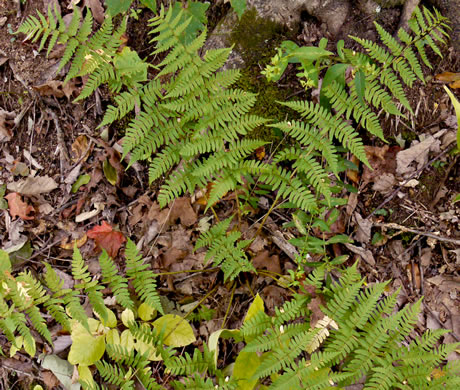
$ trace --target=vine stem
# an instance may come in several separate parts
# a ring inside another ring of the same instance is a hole
[[[155,276],[159,276],[172,275],[184,273],[194,273],[207,272],[211,272],[215,271],[219,269],[218,267],[213,267],[213,268],[198,270],[191,270],[173,271],[169,272],[155,273]]]
[[[197,308],[212,294],[217,290],[218,286],[216,286],[203,297],[191,310],[189,310],[183,318],[185,319],[186,318]]]
[[[227,307],[226,313],[225,314],[222,325],[221,324],[221,329],[224,329],[225,324],[230,310],[231,304],[232,304],[235,291],[236,287],[236,283],[233,283],[233,286],[231,294],[229,303]]]

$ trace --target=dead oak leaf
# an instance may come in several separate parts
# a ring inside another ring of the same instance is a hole
[[[29,215],[30,213],[34,213],[35,211],[33,207],[25,202],[23,202],[19,193],[13,192],[4,197],[8,201],[9,211],[12,218],[18,217],[24,220],[33,220],[34,216]]]
[[[113,230],[112,226],[105,221],[104,220],[100,226],[96,226],[87,232],[87,236],[93,239],[100,248],[105,249],[110,257],[115,258],[120,248],[125,241],[126,243],[126,239],[120,231]]]

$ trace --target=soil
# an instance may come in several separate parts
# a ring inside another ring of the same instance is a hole
[[[80,238],[93,226],[105,220],[136,242],[146,239],[149,233],[149,221],[145,220],[146,211],[154,208],[157,185],[149,186],[145,166],[138,164],[126,171],[118,170],[119,179],[115,186],[108,182],[102,171],[102,164],[108,157],[119,163],[118,142],[123,135],[124,127],[119,124],[101,133],[97,128],[105,108],[111,101],[111,95],[104,89],[80,104],[71,103],[85,80],[77,80],[68,99],[56,92],[43,96],[36,87],[54,80],[63,80],[65,71],[56,74],[60,51],[55,49],[49,58],[35,51],[38,47],[37,43],[22,42],[23,37],[11,34],[27,16],[39,10],[44,12],[44,0],[28,0],[21,5],[20,16],[14,1],[0,2],[0,20],[7,18],[0,27],[0,108],[23,118],[10,127],[12,138],[1,143],[0,164],[0,184],[20,180],[19,163],[25,163],[27,176],[34,171],[40,176],[50,176],[60,185],[53,192],[26,199],[35,207],[35,219],[24,221],[22,234],[26,235],[33,250],[26,256],[19,256],[14,271],[27,269],[38,275],[43,271],[42,261],[70,274],[69,260],[72,252],[62,243]],[[373,253],[375,265],[361,260],[359,269],[369,282],[392,280],[389,290],[393,291],[402,286],[401,306],[426,296],[418,331],[435,326],[453,329],[444,341],[460,340],[460,295],[459,284],[460,248],[450,241],[434,240],[432,235],[454,240],[460,240],[459,222],[460,208],[452,203],[453,197],[460,192],[458,157],[450,153],[432,152],[428,158],[436,160],[422,168],[417,176],[420,184],[415,188],[394,186],[395,196],[387,202],[391,194],[382,195],[358,179],[354,185],[358,191],[354,213],[348,214],[342,209],[338,230],[354,236],[358,228],[355,212],[365,218],[379,208],[384,211],[374,216],[373,238],[378,233],[382,238],[379,242],[363,244]],[[290,292],[277,286],[269,277],[250,275],[236,287],[228,317],[227,311],[232,287],[223,283],[221,272],[214,271],[202,274],[179,274],[161,278],[160,290],[173,308],[199,300],[214,288],[214,293],[207,302],[207,306],[216,312],[213,320],[201,325],[195,323],[197,337],[203,340],[213,331],[221,327],[224,317],[228,328],[239,326],[255,292],[261,292],[269,311],[289,297]],[[433,70],[425,67],[426,83],[417,82],[407,93],[415,114],[399,121],[383,118],[385,136],[391,147],[404,140],[403,150],[421,135],[434,135],[448,127],[454,111],[441,85],[433,76],[446,71],[460,71],[459,54],[446,45],[443,49],[443,58],[429,57],[434,65]],[[199,231],[195,227],[185,226],[179,216],[168,223],[151,244],[143,247],[144,254],[156,271],[181,271],[188,268],[202,269],[203,253],[193,253],[192,248]],[[30,383],[43,383],[43,376],[35,360],[25,368],[24,364],[32,362],[23,354],[17,359],[7,359],[0,369],[0,376],[6,389],[15,381],[17,388],[29,388]],[[279,273],[285,274],[296,265],[282,249],[273,244],[272,234],[292,218],[280,208],[271,216],[261,237]],[[333,50],[338,39],[344,39],[349,47],[358,47],[348,34],[376,40],[377,36],[371,20],[364,18],[358,10],[353,10],[351,19],[344,25],[340,35],[329,40],[328,48]],[[146,25],[152,14],[144,9],[128,28],[128,44],[144,59],[151,51]],[[316,45],[328,32],[313,18],[305,14],[299,31],[284,35],[301,45]],[[284,98],[305,98],[305,92],[297,82],[295,69],[290,67],[285,77],[276,86]],[[72,194],[64,180],[81,161],[81,173],[89,173],[93,180],[82,190]],[[377,20],[392,33],[398,25],[401,10],[397,8],[383,9]],[[90,142],[89,157],[80,161],[72,160],[72,148],[79,136],[85,136]],[[6,210],[0,210],[0,248],[8,241],[8,233],[12,222]],[[207,12],[211,28],[229,10],[229,6],[213,4]],[[240,227],[247,236],[255,230],[252,224],[267,211],[262,208],[250,211],[249,218]],[[89,220],[75,223],[75,215],[93,210],[96,203],[104,203],[104,210]],[[233,197],[229,196],[215,208],[220,217],[230,214],[235,206]],[[89,240],[80,250],[93,265],[98,254]],[[345,248],[334,247],[334,252],[349,254],[350,258],[345,266],[353,263],[358,257]],[[262,69],[269,57],[250,63],[251,72]],[[383,147],[383,142],[364,136],[365,145]],[[222,363],[237,351],[227,350],[221,355]],[[456,280],[457,288],[447,287],[443,280]],[[69,1],[60,1],[61,10],[66,14]],[[417,233],[397,228],[392,223],[418,231]],[[196,203],[195,211],[202,217],[203,208]],[[353,181],[344,176],[343,180],[352,186]],[[63,156],[64,150],[71,156],[68,160]],[[7,342],[0,334],[0,345]],[[34,160],[24,157],[27,151]],[[283,229],[295,235],[295,230]],[[50,209],[45,213],[43,204]]]

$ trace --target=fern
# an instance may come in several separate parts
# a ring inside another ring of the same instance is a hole
[[[157,290],[156,289],[155,275],[152,270],[148,270],[148,265],[144,263],[134,243],[129,239],[126,245],[125,255],[127,261],[126,264],[126,275],[132,282],[135,290],[142,302],[147,303],[150,307],[154,308],[163,314],[164,314]]]
[[[294,308],[298,305],[277,310],[268,331],[259,330],[257,338],[247,344],[245,351],[265,351],[254,378],[263,378],[278,373],[270,388],[280,389],[299,388],[318,389],[333,385],[341,387],[351,385],[364,378],[366,389],[394,389],[405,383],[407,388],[431,388],[431,370],[441,363],[449,353],[457,348],[459,344],[442,345],[439,349],[434,347],[446,330],[429,331],[414,340],[406,347],[405,343],[416,323],[420,305],[420,301],[395,313],[393,309],[396,303],[397,292],[383,300],[379,299],[387,286],[384,282],[362,290],[363,282],[359,280],[355,265],[344,272],[340,280],[326,290],[331,297],[321,309],[327,316],[318,322],[314,329],[309,329],[308,324],[301,321],[303,313]],[[241,327],[245,337],[255,332],[247,332],[270,319],[262,311]],[[451,372],[440,382],[449,388],[458,382],[458,377],[453,373],[457,372],[453,367]],[[295,323],[288,323],[296,318]],[[306,357],[304,351],[310,352]]]
[[[209,231],[203,233],[196,242],[195,246],[195,250],[207,246],[209,247],[205,257],[205,261],[213,260],[214,266],[220,266],[224,274],[225,279],[233,280],[242,272],[246,272],[255,271],[254,266],[250,263],[244,250],[248,246],[251,241],[245,240],[239,241],[241,237],[241,233],[237,231],[233,231],[227,234],[226,233],[232,218],[228,218],[212,227]]]

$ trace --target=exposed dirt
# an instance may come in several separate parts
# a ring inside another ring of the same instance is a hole
[[[68,98],[55,91],[44,97],[35,87],[63,78],[64,72],[56,74],[60,51],[56,49],[47,60],[43,52],[36,54],[37,43],[22,42],[23,37],[10,35],[29,14],[45,9],[43,0],[26,0],[19,18],[14,1],[0,2],[0,19],[7,17],[0,29],[0,109],[15,113],[18,122],[10,126],[12,138],[1,143],[0,166],[0,185],[16,181],[34,172],[39,176],[50,176],[60,186],[52,192],[23,198],[34,207],[34,219],[19,222],[22,234],[27,237],[32,249],[16,256],[15,271],[29,269],[36,274],[42,273],[42,260],[69,274],[71,239],[83,239],[90,228],[105,220],[136,242],[140,242],[144,254],[157,272],[203,270],[204,252],[193,253],[193,246],[198,234],[198,219],[203,219],[203,207],[195,199],[181,198],[180,202],[188,211],[191,221],[185,223],[177,204],[161,211],[155,202],[156,185],[149,187],[145,167],[138,164],[124,172],[126,162],[120,162],[118,142],[123,134],[123,125],[112,126],[103,137],[96,128],[111,97],[104,89],[80,104],[71,103],[85,80],[78,80],[73,84]],[[391,279],[390,292],[402,287],[400,306],[426,296],[419,329],[446,327],[454,331],[445,341],[460,340],[460,295],[459,284],[460,248],[452,241],[460,239],[459,223],[460,209],[451,201],[460,191],[458,158],[445,151],[454,146],[443,139],[439,138],[443,148],[429,153],[430,164],[425,164],[414,178],[420,182],[412,189],[397,182],[386,195],[374,190],[372,182],[363,185],[363,167],[355,180],[342,176],[345,183],[354,185],[358,191],[352,213],[342,210],[335,232],[355,236],[359,226],[355,214],[365,218],[378,208],[384,211],[373,216],[372,242],[360,243],[373,254],[374,261],[360,261],[360,271],[371,282]],[[238,327],[255,293],[260,292],[269,311],[289,297],[291,292],[278,286],[266,275],[246,275],[235,288],[223,283],[221,272],[212,271],[162,276],[159,283],[166,304],[181,312],[184,304],[198,301],[212,291],[205,304],[216,312],[211,322],[194,322],[197,338],[204,340],[226,322],[226,327]],[[460,59],[449,47],[445,47],[443,60],[431,56],[434,69],[424,68],[427,79],[425,86],[419,82],[407,93],[415,114],[399,120],[383,119],[385,135],[390,145],[408,149],[418,137],[453,132],[451,105],[435,75],[447,71],[460,71]],[[269,218],[260,240],[250,249],[263,268],[283,275],[296,266],[286,252],[274,244],[274,232],[281,230],[293,235],[297,231],[281,227],[292,218],[281,208]],[[44,380],[38,367],[31,364],[24,353],[17,359],[10,359],[0,370],[4,386],[10,386],[16,379],[21,389]],[[370,19],[363,18],[359,11],[353,10],[352,16],[339,35],[328,43],[332,50],[338,39],[345,39],[346,44],[356,47],[349,34],[375,40],[377,36]],[[151,52],[146,25],[151,13],[143,10],[128,29],[128,44],[144,58]],[[299,45],[316,45],[327,32],[314,18],[303,14],[304,25],[293,35]],[[290,67],[286,76],[277,85],[287,97],[304,97],[305,93],[296,80],[294,67]],[[79,163],[81,172],[91,175],[91,182],[73,194],[65,180]],[[384,9],[376,20],[392,33],[399,23],[400,9]],[[6,210],[0,210],[0,248],[9,241],[13,222]],[[261,207],[252,211],[239,228],[249,237],[257,228],[256,222],[267,210]],[[230,194],[215,209],[220,218],[226,218],[235,208],[235,197]],[[110,184],[104,175],[102,165],[108,158],[119,174],[116,185]],[[93,266],[97,255],[93,241],[89,240],[80,249]],[[210,24],[214,25],[229,7],[213,5],[208,13]],[[88,154],[71,155],[79,136],[86,138]],[[330,255],[350,254],[347,266],[359,257],[347,248],[336,246]],[[101,210],[92,218],[76,223],[75,216],[95,209],[101,205]],[[380,141],[365,137],[366,146],[384,147]],[[225,349],[220,357],[222,363],[236,351]],[[261,59],[250,66],[252,71],[265,65]],[[60,6],[65,15],[69,1],[61,1]],[[7,343],[2,334],[0,344]],[[25,156],[29,152],[34,160]]]

